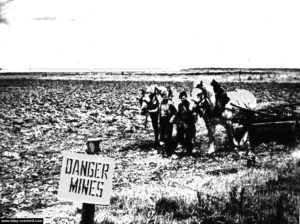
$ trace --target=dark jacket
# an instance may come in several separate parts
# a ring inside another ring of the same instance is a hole
[[[163,118],[167,118],[172,122],[173,119],[174,121],[176,114],[177,110],[176,109],[172,102],[168,99],[163,99],[161,103],[160,102],[159,111],[159,115],[160,119]]]
[[[194,125],[195,123],[195,117],[191,110],[189,108],[189,104],[190,104],[187,100],[182,102],[178,105],[177,119],[177,123],[189,127]]]
[[[230,98],[228,97],[226,92],[224,88],[221,87],[219,83],[217,83],[214,79],[211,84],[215,93],[215,97],[216,103],[214,110],[215,115],[217,116],[221,114],[225,109],[226,104],[230,101]]]

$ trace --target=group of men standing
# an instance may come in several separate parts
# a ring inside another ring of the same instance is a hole
[[[176,108],[172,101],[166,93],[162,93],[162,100],[159,109],[160,118],[159,116],[160,128],[160,140],[165,143],[165,148],[167,156],[172,155],[174,149],[174,145],[181,145],[186,149],[187,154],[192,154],[193,145],[192,141],[195,134],[195,130],[196,130],[195,126],[197,114],[193,113],[190,107],[190,103],[187,98],[187,95],[185,91],[180,93],[179,97],[181,101],[178,106],[178,108]],[[174,144],[174,141],[172,137],[173,133],[173,127],[176,123],[177,131],[176,140],[176,144]]]
[[[186,150],[187,155],[191,155],[193,148],[193,139],[195,139],[196,129],[196,124],[198,113],[191,106],[185,91],[183,91],[179,94],[179,98],[181,101],[176,108],[173,102],[167,93],[167,92],[161,94],[162,98],[159,108],[160,137],[160,141],[165,144],[165,151],[168,156],[172,155],[174,150],[175,146],[182,148]],[[225,106],[229,100],[225,91],[220,85],[219,83],[214,80],[210,83],[215,93],[216,103],[210,116],[215,117],[220,116],[224,110]],[[175,123],[177,130],[176,140],[175,145],[172,136],[173,134],[173,127]]]

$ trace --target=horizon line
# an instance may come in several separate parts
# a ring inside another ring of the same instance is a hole
[[[186,72],[188,71],[192,72],[198,70],[300,70],[300,68],[290,67],[277,67],[279,68],[273,67],[228,67],[192,67],[190,68],[20,68],[16,69],[6,68],[0,68],[0,73],[5,73],[5,72],[9,73],[18,72],[149,72],[153,71],[160,72],[158,71],[165,72],[169,72],[173,71],[174,72]]]

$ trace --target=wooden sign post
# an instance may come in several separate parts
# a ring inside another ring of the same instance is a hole
[[[82,208],[82,214],[80,224],[93,224],[94,222],[95,209],[95,205],[93,204],[83,203]],[[99,147],[101,139],[88,139],[87,144],[86,154],[99,154],[100,152],[100,147]]]

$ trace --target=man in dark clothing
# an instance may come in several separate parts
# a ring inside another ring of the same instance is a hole
[[[174,121],[175,121],[176,113],[177,112],[175,107],[170,99],[168,99],[168,93],[166,92],[162,92],[161,97],[162,95],[162,100],[160,104],[159,111],[160,132],[160,141],[164,142],[165,144],[165,151],[167,155],[167,156],[171,156],[173,152],[172,136]]]
[[[227,95],[226,91],[221,87],[219,83],[214,80],[212,80],[211,84],[213,87],[213,91],[214,89],[216,104],[215,102],[215,107],[213,113],[216,115],[214,116],[219,116],[223,113],[225,109],[225,105],[229,102],[230,98]]]
[[[195,130],[195,117],[189,107],[190,105],[189,101],[187,99],[187,95],[185,91],[184,91],[180,93],[179,98],[180,98],[182,102],[178,105],[177,120],[177,140],[179,144],[181,144],[186,147],[187,153],[189,156],[192,152],[193,147],[192,140],[194,136]]]

